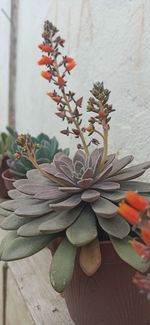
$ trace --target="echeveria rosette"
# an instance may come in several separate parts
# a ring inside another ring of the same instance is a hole
[[[97,270],[101,262],[99,243],[105,236],[109,236],[116,250],[122,259],[137,269],[144,272],[148,267],[148,263],[142,261],[134,252],[129,242],[129,235],[131,228],[127,221],[117,214],[116,210],[118,204],[124,197],[126,191],[131,190],[136,190],[146,196],[150,196],[150,184],[133,180],[143,174],[146,169],[150,167],[150,162],[128,167],[134,157],[130,155],[118,160],[114,154],[109,155],[101,172],[99,168],[103,154],[103,149],[96,149],[87,157],[83,151],[78,150],[72,160],[63,153],[56,153],[53,163],[49,164],[46,163],[41,165],[42,169],[49,175],[55,177],[55,183],[45,177],[37,170],[31,170],[27,172],[27,179],[17,180],[14,184],[16,189],[9,192],[9,196],[13,199],[1,204],[1,214],[6,216],[1,224],[1,228],[11,231],[1,245],[1,259],[8,261],[29,256],[46,246],[55,238],[60,237],[63,239],[57,249],[52,261],[50,275],[51,282],[54,288],[59,292],[63,291],[65,286],[70,280],[72,276],[77,247],[81,247],[80,256],[80,264],[84,272],[91,276]],[[94,251],[97,262],[89,265],[88,260],[88,253]]]

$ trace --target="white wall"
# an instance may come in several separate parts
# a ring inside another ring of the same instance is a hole
[[[129,153],[134,154],[136,162],[140,162],[150,159],[150,108],[149,104],[150,100],[150,66],[150,19],[150,0],[37,0],[20,0],[19,13],[18,48],[17,85],[16,103],[17,117],[16,124],[18,130],[24,132],[28,131],[36,134],[43,131],[49,134],[55,134],[59,139],[63,147],[70,143],[72,148],[74,148],[74,140],[59,134],[59,130],[63,128],[59,120],[54,114],[56,105],[44,94],[51,89],[46,80],[40,77],[40,69],[36,63],[40,56],[40,52],[37,47],[41,40],[42,25],[45,19],[48,19],[57,25],[61,32],[62,37],[66,38],[66,53],[74,57],[77,62],[77,67],[72,72],[70,79],[70,88],[76,91],[78,97],[84,94],[84,111],[85,113],[86,103],[93,82],[104,80],[105,86],[112,90],[111,101],[116,111],[113,115],[112,119],[110,137],[110,151],[117,151],[122,155]]]
[[[10,23],[9,21],[3,12],[3,9],[10,17],[10,0],[0,0],[0,131],[4,131],[7,123],[8,115],[8,79],[9,59],[9,41],[10,27]]]

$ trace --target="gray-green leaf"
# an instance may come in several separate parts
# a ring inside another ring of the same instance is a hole
[[[50,270],[50,280],[53,287],[57,292],[63,292],[63,291],[65,287],[71,280],[74,268],[75,259],[76,253],[76,248],[65,238],[60,244],[57,249],[53,257]]]
[[[135,269],[143,273],[147,271],[150,265],[150,262],[146,262],[139,256],[136,253],[129,242],[129,241],[133,239],[129,236],[123,239],[119,239],[112,236],[110,236],[110,239],[112,243],[115,250],[122,260],[124,261]]]
[[[116,215],[109,219],[104,218],[99,216],[97,216],[98,221],[103,230],[107,233],[121,239],[125,237],[129,234],[130,230],[130,227],[126,220],[119,215],[117,213]]]
[[[97,232],[96,221],[95,216],[92,210],[88,207],[86,207],[81,213],[77,220],[66,230],[66,234],[68,239],[73,245],[78,246],[82,246],[87,244],[94,240],[97,236]]]
[[[50,243],[50,241],[54,239],[54,235],[47,235],[49,236],[27,237],[18,237],[11,240],[9,244],[5,247],[4,247],[1,258],[4,261],[11,261],[21,259],[32,255],[36,253],[45,247]]]

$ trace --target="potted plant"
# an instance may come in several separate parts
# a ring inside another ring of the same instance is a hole
[[[111,114],[114,110],[108,101],[110,93],[108,89],[105,89],[103,83],[96,82],[91,91],[91,96],[88,101],[87,110],[90,114],[88,127],[84,127],[82,123],[82,98],[76,99],[75,93],[67,89],[67,75],[74,68],[76,64],[73,58],[60,55],[60,49],[64,44],[64,40],[57,35],[58,29],[47,20],[44,25],[43,35],[44,40],[38,47],[45,53],[39,61],[40,65],[46,65],[47,69],[42,72],[42,76],[50,82],[53,81],[58,89],[47,93],[49,97],[57,104],[57,116],[69,124],[61,133],[67,136],[72,135],[80,141],[77,146],[78,148],[71,159],[62,152],[56,154],[53,163],[37,164],[36,156],[31,143],[26,136],[25,145],[20,141],[20,155],[31,161],[37,169],[27,171],[27,179],[18,180],[13,184],[16,189],[9,192],[11,199],[1,204],[1,215],[8,215],[1,224],[2,229],[10,230],[2,242],[0,248],[1,260],[8,261],[24,258],[33,254],[55,242],[55,250],[50,269],[50,281],[56,291],[63,292],[72,318],[77,325],[94,325],[98,324],[109,325],[127,324],[131,325],[146,324],[150,319],[150,310],[148,302],[143,296],[139,296],[131,282],[131,277],[135,269],[144,273],[149,267],[149,263],[136,254],[129,242],[135,234],[132,228],[132,218],[127,220],[119,215],[117,210],[120,202],[125,196],[127,190],[135,190],[144,195],[150,196],[150,184],[134,180],[145,172],[150,166],[150,162],[129,166],[134,157],[129,155],[119,160],[115,154],[108,154],[108,137]],[[87,131],[89,135],[89,140],[87,143],[86,136]],[[92,145],[97,146],[93,151]],[[102,139],[103,143],[101,148],[100,144]]]
[[[26,137],[25,135],[21,134],[21,135],[16,134],[16,136],[13,143],[12,144],[11,149],[8,154],[7,164],[9,168],[2,174],[7,189],[9,190],[13,188],[13,183],[16,179],[25,178],[26,178],[26,174],[28,170],[33,169],[35,168],[32,162],[27,159],[27,157],[25,157],[21,156],[20,149],[20,144],[21,142],[24,146],[24,151],[25,149],[25,142]],[[28,137],[28,141],[32,142],[33,147],[35,150],[35,157],[38,164],[47,163],[51,163],[56,153],[61,151],[63,150],[59,149],[59,144],[56,138],[57,137],[54,137],[50,139],[46,134],[42,133],[40,133],[36,138],[30,135],[27,136]],[[65,149],[62,151],[68,155],[69,153],[68,149]],[[24,153],[25,155],[25,150]]]
[[[8,127],[7,130],[7,131],[11,130],[11,133],[2,132],[0,135],[0,197],[3,198],[7,197],[7,191],[5,185],[4,180],[2,175],[5,173],[8,167],[7,165],[8,153],[10,152],[12,143],[13,143],[15,134],[15,131]]]

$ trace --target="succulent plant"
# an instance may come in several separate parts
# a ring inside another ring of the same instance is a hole
[[[30,141],[33,143],[38,145],[38,147],[35,152],[36,160],[38,164],[44,163],[48,163],[52,162],[54,157],[57,152],[61,151],[61,149],[59,149],[59,144],[56,138],[57,137],[54,137],[50,139],[46,134],[42,133],[35,137],[37,138],[30,136]],[[26,172],[31,169],[35,168],[31,161],[28,161],[25,157],[21,156],[19,160],[15,158],[15,152],[20,153],[21,149],[16,137],[14,142],[12,145],[12,150],[9,154],[9,158],[7,162],[9,168],[13,175],[14,175],[18,178],[25,178],[26,176]],[[65,148],[64,152],[68,155],[69,154],[69,150]]]
[[[23,139],[22,149],[28,161],[33,163],[37,169],[27,171],[27,179],[17,180],[14,184],[16,189],[9,191],[10,200],[1,204],[0,212],[2,219],[1,228],[10,231],[0,245],[1,260],[9,261],[23,258],[32,255],[51,243],[54,239],[59,238],[59,244],[53,257],[50,270],[50,279],[53,286],[58,292],[62,292],[67,284],[71,280],[74,268],[76,253],[79,247],[79,259],[82,270],[88,275],[94,274],[100,266],[101,260],[100,241],[109,239],[120,257],[137,270],[144,272],[149,268],[149,262],[143,262],[142,258],[136,255],[129,242],[131,238],[135,235],[130,223],[120,216],[117,211],[119,202],[125,197],[126,190],[135,190],[150,198],[150,184],[134,180],[145,172],[150,166],[150,162],[128,167],[133,159],[131,155],[118,159],[114,154],[108,155],[108,138],[110,115],[114,110],[108,102],[110,92],[99,82],[95,83],[91,91],[92,95],[88,100],[87,111],[93,114],[89,119],[89,124],[86,128],[82,126],[82,116],[81,109],[83,97],[76,99],[74,92],[66,90],[67,84],[66,76],[76,65],[74,59],[66,56],[60,57],[60,49],[64,44],[64,40],[56,35],[58,31],[50,22],[45,21],[43,34],[44,42],[38,46],[43,52],[47,52],[47,56],[43,56],[38,63],[47,67],[47,71],[42,71],[42,76],[50,82],[54,80],[54,85],[58,86],[58,91],[49,92],[48,96],[54,101],[58,108],[57,116],[68,123],[68,127],[60,132],[67,136],[71,134],[81,142],[77,144],[78,149],[72,160],[61,151],[56,154],[52,163],[38,164],[37,157],[33,154],[31,145]],[[92,138],[88,142],[84,135],[87,131]],[[97,149],[89,151],[91,144],[97,145]],[[103,142],[103,147],[99,148],[102,143],[93,135],[99,136]]]
[[[90,243],[97,245],[97,240],[100,241],[104,238],[110,238],[115,248],[118,252],[121,258],[139,270],[143,271],[147,267],[146,263],[137,264],[138,257],[133,256],[132,249],[128,243],[131,228],[127,221],[120,217],[116,211],[118,202],[123,199],[127,190],[137,190],[143,194],[150,195],[150,185],[146,183],[131,181],[144,173],[146,169],[150,167],[150,162],[129,167],[125,167],[133,160],[133,156],[128,156],[118,160],[113,154],[108,156],[102,171],[98,173],[98,167],[101,161],[103,149],[96,149],[87,157],[82,150],[78,150],[72,160],[62,153],[57,153],[52,164],[42,164],[41,167],[43,172],[47,174],[46,178],[37,170],[31,170],[27,172],[27,179],[21,180],[17,180],[14,184],[16,189],[9,192],[9,196],[13,199],[1,204],[1,215],[6,214],[9,216],[2,221],[1,228],[12,231],[4,241],[1,259],[8,261],[25,257],[33,254],[50,243],[55,237],[62,237],[64,238],[57,249],[52,262],[50,276],[52,284],[57,291],[62,291],[72,276],[75,254],[77,247],[81,247],[80,258],[80,265],[85,272],[90,275],[98,269],[100,262],[100,256],[96,263],[87,268],[86,254],[86,250]],[[55,271],[61,268],[61,273]],[[63,267],[69,269],[63,271]],[[53,182],[49,177],[53,177]],[[63,265],[61,265],[63,259]]]
[[[10,152],[12,144],[16,135],[15,131],[10,128],[7,128],[8,131],[10,131],[9,133],[3,132],[0,134],[0,163],[2,159],[2,158]]]

